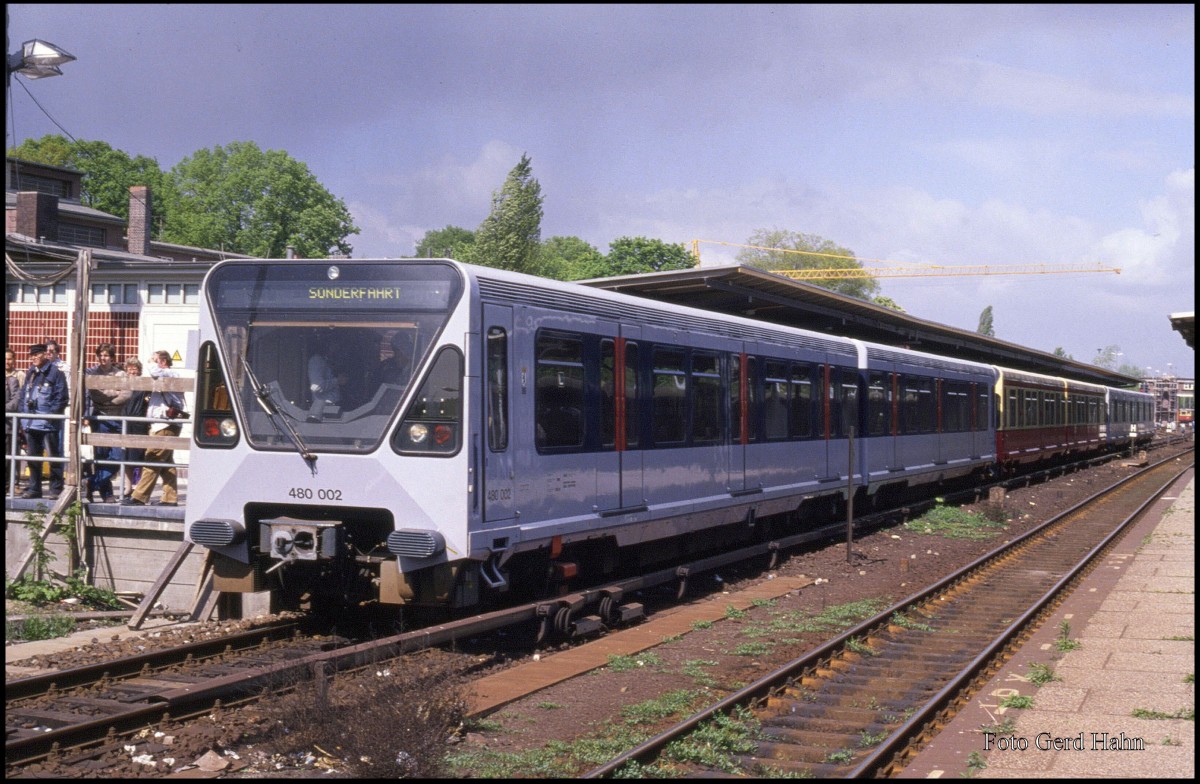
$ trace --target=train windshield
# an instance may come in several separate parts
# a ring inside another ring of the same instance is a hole
[[[260,449],[296,450],[297,435],[304,446],[315,451],[370,452],[380,444],[414,377],[462,293],[461,275],[451,265],[435,262],[302,262],[274,261],[267,263],[234,263],[214,269],[205,289],[237,403],[242,411],[249,443]]]

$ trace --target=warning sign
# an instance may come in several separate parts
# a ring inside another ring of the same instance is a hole
[[[172,362],[179,362],[183,359],[177,349],[172,356]]]

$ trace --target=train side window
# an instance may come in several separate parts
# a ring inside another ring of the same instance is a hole
[[[723,420],[724,396],[719,357],[714,353],[695,351],[692,356],[691,374],[692,382],[692,444],[709,444],[718,443],[723,440]]]
[[[886,435],[889,431],[890,399],[890,386],[887,373],[873,372],[869,375],[867,409],[867,435]]]
[[[790,413],[788,435],[792,438],[806,438],[813,436],[813,412],[821,396],[814,394],[813,367],[805,364],[792,364],[789,404]],[[824,428],[818,428],[817,433],[821,432]]]
[[[767,440],[782,440],[787,438],[789,432],[788,425],[788,388],[787,363],[779,361],[764,361],[763,400],[762,404],[764,435]]]
[[[687,378],[684,365],[685,353],[682,349],[656,347],[653,351],[652,400],[651,421],[655,446],[683,444],[686,440],[686,424]]]
[[[535,390],[535,443],[538,449],[576,449],[583,446],[585,427],[583,341],[579,336],[545,332],[538,335],[536,345]]]
[[[834,396],[834,404],[831,414],[836,429],[835,436],[848,437],[851,428],[855,429],[856,435],[862,435],[858,428],[858,388],[854,370],[847,368],[838,368],[833,371],[831,383]]]
[[[742,436],[742,386],[741,359],[738,354],[729,354],[727,360],[729,364],[729,416],[731,444],[741,444]]]
[[[759,441],[760,437],[761,403],[760,387],[758,383],[758,363],[756,358],[750,356],[747,360],[746,387],[748,399],[747,404],[747,440],[752,443]]]
[[[970,429],[970,407],[969,386],[966,382],[956,381],[944,381],[943,386],[943,432],[964,432]]]
[[[600,340],[600,364],[599,368],[600,380],[599,388],[600,402],[600,446],[605,449],[614,449],[616,441],[616,365],[615,342],[608,338]]]
[[[508,397],[508,338],[506,330],[500,327],[490,327],[487,336],[487,388],[488,402],[487,423],[489,448],[495,453],[507,449],[509,428]]]
[[[975,384],[975,393],[976,397],[974,427],[975,431],[983,431],[988,429],[990,423],[989,410],[989,403],[991,396],[990,391],[990,385],[982,383]]]
[[[625,444],[627,449],[634,449],[640,447],[641,419],[641,407],[639,373],[639,344],[627,342],[624,347],[625,421]]]

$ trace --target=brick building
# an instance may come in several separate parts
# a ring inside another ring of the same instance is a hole
[[[78,347],[70,344],[72,321],[77,308],[77,262],[83,249],[90,249],[93,261],[86,298],[87,318],[85,364],[92,364],[95,349],[102,341],[115,344],[119,361],[132,354],[144,359],[152,350],[165,349],[176,355],[176,367],[194,369],[194,358],[189,355],[189,338],[197,328],[200,285],[206,272],[215,262],[225,258],[247,258],[243,255],[152,241],[153,195],[147,186],[130,187],[129,222],[81,204],[82,173],[76,170],[8,158],[6,182],[6,348],[13,348],[21,361],[29,344],[52,338],[62,344],[68,360],[75,361]]]

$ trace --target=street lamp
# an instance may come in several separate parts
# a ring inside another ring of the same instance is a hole
[[[12,73],[21,73],[29,79],[37,79],[60,75],[63,74],[58,66],[77,59],[72,55],[54,44],[36,39],[24,42],[21,50],[7,55],[6,79],[10,85]]]

